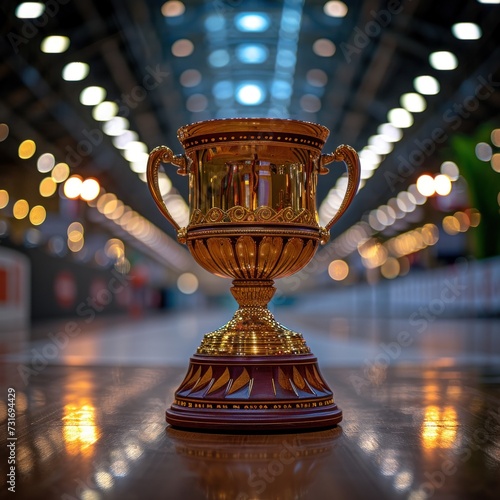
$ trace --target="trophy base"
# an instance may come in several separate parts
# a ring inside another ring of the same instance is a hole
[[[342,420],[342,412],[334,402],[333,394],[319,372],[316,357],[311,354],[265,356],[213,356],[196,354],[191,358],[188,373],[176,393],[174,402],[166,414],[166,421],[174,427],[196,430],[229,431],[283,431],[313,429],[333,427]]]

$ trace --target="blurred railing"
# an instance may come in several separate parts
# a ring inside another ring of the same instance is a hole
[[[373,285],[365,285],[350,286],[306,294],[300,297],[300,302],[304,307],[308,314],[318,312],[337,314],[393,316],[408,316],[414,313],[436,317],[489,317],[500,316],[500,257],[478,261],[467,261],[442,268],[422,271],[414,270],[406,276],[392,281],[386,280]]]

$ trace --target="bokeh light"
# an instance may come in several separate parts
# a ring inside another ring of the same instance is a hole
[[[83,182],[81,176],[72,176],[64,183],[64,193],[67,198],[74,199],[80,196],[82,186]]]
[[[435,192],[435,185],[433,177],[427,174],[424,174],[419,177],[416,184],[418,190],[420,194],[427,197],[432,196]]]
[[[187,294],[192,294],[196,292],[198,288],[199,282],[198,284],[198,279],[194,274],[190,273],[183,273],[178,277],[177,284],[178,288],[182,293]]]
[[[36,150],[36,145],[34,141],[30,139],[27,139],[22,142],[19,146],[18,150],[18,154],[19,158],[23,159],[27,159],[31,158],[34,154]]]
[[[56,164],[52,170],[51,174],[51,178],[57,183],[61,183],[65,181],[68,177],[70,173],[70,169],[69,165],[63,162]]]
[[[328,273],[331,278],[336,281],[342,281],[348,276],[349,272],[349,267],[347,263],[343,260],[338,259],[331,262],[328,267]]]
[[[35,205],[31,210],[29,214],[29,218],[31,223],[34,225],[39,225],[43,223],[45,221],[46,217],[46,210],[43,206],[39,205]]]
[[[83,200],[89,201],[94,200],[98,196],[100,191],[100,187],[99,182],[93,178],[89,178],[82,182],[80,195]]]
[[[51,178],[53,177],[46,177],[40,182],[39,189],[40,195],[43,197],[48,197],[52,196],[55,192],[57,188],[57,183]]]
[[[29,205],[27,201],[23,199],[19,199],[21,200],[16,201],[13,207],[13,214],[16,219],[23,219],[28,215],[29,211]]]
[[[449,177],[443,174],[440,174],[435,177],[434,182],[434,188],[437,194],[443,196],[447,196],[451,192],[452,186],[451,181]]]
[[[400,270],[400,265],[399,260],[393,257],[389,257],[382,265],[380,271],[383,277],[387,279],[392,279],[396,278],[399,274]]]
[[[168,17],[177,17],[185,13],[185,8],[184,4],[180,1],[175,0],[171,0],[164,3],[161,8],[161,12],[163,16]]]
[[[9,195],[7,191],[3,189],[1,190],[0,191],[0,209],[2,209],[6,207],[8,205],[9,201]]]

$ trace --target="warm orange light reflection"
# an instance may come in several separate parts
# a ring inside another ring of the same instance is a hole
[[[69,453],[73,454],[77,454],[82,452],[93,445],[98,439],[98,431],[95,420],[95,407],[91,405],[87,400],[81,403],[75,404],[66,404],[64,408],[63,426],[63,435],[66,447]]]
[[[421,435],[424,448],[429,450],[437,448],[451,448],[456,440],[457,428],[458,424],[456,411],[452,406],[448,406],[442,409],[435,405],[430,405],[425,408],[424,422],[423,420]]]

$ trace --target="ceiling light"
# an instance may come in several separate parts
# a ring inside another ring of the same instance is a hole
[[[320,38],[315,41],[313,45],[313,52],[317,55],[321,57],[330,57],[334,55],[336,50],[335,44],[330,40],[326,38]]]
[[[266,46],[262,44],[241,44],[236,47],[236,54],[238,58],[242,63],[251,64],[259,64],[265,62],[268,56],[268,50]]]
[[[452,26],[452,32],[454,36],[458,39],[463,40],[476,40],[482,37],[482,30],[477,24],[468,22],[463,22],[461,23],[457,23]]]
[[[292,86],[289,81],[283,80],[274,80],[271,87],[271,94],[273,98],[283,100],[290,98],[292,91]]]
[[[143,161],[148,155],[148,149],[145,143],[138,141],[130,141],[126,146],[123,152],[124,157],[130,162]]]
[[[68,164],[63,162],[56,164],[52,170],[51,175],[52,180],[57,183],[61,183],[65,181],[69,176],[70,172],[70,168]]]
[[[129,126],[129,122],[125,117],[116,116],[111,119],[107,121],[103,124],[103,131],[109,136],[118,136],[124,133]]]
[[[406,109],[402,108],[394,108],[388,112],[388,119],[391,124],[396,127],[401,128],[407,128],[411,126],[414,121],[412,115]]]
[[[136,132],[128,130],[126,130],[121,134],[117,136],[112,139],[113,145],[118,149],[125,149],[126,145],[131,141],[135,141],[139,138]]]
[[[43,197],[48,197],[52,196],[55,192],[57,188],[57,183],[50,177],[46,177],[40,182],[39,189],[40,195]]]
[[[359,154],[360,159],[362,160],[373,165],[379,165],[381,161],[381,159],[380,155],[373,151],[369,149],[365,148],[363,148]]]
[[[45,5],[39,2],[22,2],[16,9],[15,14],[17,18],[24,19],[32,19],[40,17],[44,13],[45,9]]]
[[[440,168],[441,173],[449,177],[451,179],[450,180],[454,181],[458,180],[459,176],[459,169],[455,162],[450,161],[446,161],[444,162],[443,162]]]
[[[316,96],[312,94],[306,94],[301,97],[300,101],[300,105],[302,109],[306,112],[315,113],[321,109],[321,100]]]
[[[73,176],[66,180],[64,186],[64,190],[63,188],[64,193],[67,198],[74,199],[80,196],[82,186],[83,182],[81,177],[77,176]]]
[[[217,68],[223,67],[227,65],[230,61],[230,57],[228,51],[224,49],[219,49],[210,53],[208,57],[208,61],[211,66]]]
[[[498,129],[494,129],[491,133],[491,141],[495,146],[500,147],[500,128],[496,128]]]
[[[419,177],[417,181],[416,186],[420,194],[427,197],[432,196],[435,192],[435,188],[434,181],[433,177],[427,174],[424,174]]]
[[[476,144],[475,151],[476,157],[480,160],[486,162],[490,161],[492,157],[493,152],[491,146],[487,143],[483,142]]]
[[[163,4],[161,8],[161,12],[163,16],[168,17],[177,17],[185,13],[185,8],[184,4],[180,1],[172,0],[173,1],[168,1]]]
[[[70,42],[69,38],[65,36],[47,36],[42,42],[41,47],[41,51],[45,53],[63,53],[68,49]]]
[[[500,4],[500,0],[478,0],[479,3],[484,4]]]
[[[238,30],[244,32],[263,32],[267,30],[270,25],[270,19],[268,15],[264,13],[247,13],[239,13],[235,18],[235,24]]]
[[[173,43],[171,48],[172,54],[177,57],[186,57],[192,54],[194,50],[194,44],[190,40],[186,39],[180,39]]]
[[[265,91],[261,84],[248,83],[246,84],[242,84],[238,89],[236,93],[236,98],[239,103],[245,105],[258,105],[262,103],[265,98]]]
[[[221,15],[217,14],[212,14],[206,18],[204,24],[206,31],[211,32],[216,32],[224,29],[225,27],[225,17]]]
[[[349,272],[349,267],[347,263],[343,260],[334,260],[329,264],[328,269],[328,273],[331,278],[336,281],[342,281],[348,276]]]
[[[416,207],[416,201],[413,195],[407,191],[403,191],[397,194],[396,200],[397,206],[401,210],[405,213],[409,213],[414,211]],[[433,181],[432,177],[428,176]],[[434,193],[434,190],[431,191]],[[432,185],[433,187],[433,182]]]
[[[110,101],[104,101],[94,107],[92,113],[93,118],[97,121],[106,121],[111,119],[116,116],[119,109],[117,103]]]
[[[386,141],[391,142],[398,142],[403,136],[402,130],[389,123],[384,123],[379,126],[377,130],[378,133],[383,136]]]
[[[66,81],[79,81],[85,79],[89,73],[89,65],[85,63],[81,62],[71,62],[66,65],[63,69],[62,74],[62,78]]]
[[[182,86],[189,88],[197,86],[201,82],[202,78],[200,71],[193,69],[189,69],[182,72],[179,79]]]
[[[291,68],[295,66],[296,62],[296,54],[294,51],[287,49],[279,49],[276,58],[276,63],[282,68]]]
[[[54,156],[50,153],[44,153],[38,158],[37,163],[37,170],[42,173],[46,173],[50,171],[51,171],[55,164],[55,160]]]
[[[85,105],[94,106],[100,103],[105,99],[106,95],[106,91],[103,87],[95,86],[89,86],[81,91],[79,99],[81,104]]]
[[[134,172],[138,174],[145,173],[147,170],[147,162],[149,155],[145,155],[148,157],[139,156],[139,159],[131,162],[129,162],[130,169]]]
[[[194,274],[190,273],[184,273],[179,276],[177,283],[178,290],[187,295],[195,293],[198,288],[198,278]]]
[[[438,94],[440,90],[440,86],[438,81],[433,77],[429,75],[421,75],[423,76],[416,77],[413,82],[415,89],[422,94],[427,95],[434,95]]]
[[[328,76],[323,70],[319,69],[312,69],[307,72],[306,76],[307,82],[311,85],[315,87],[324,87],[328,80]]]
[[[34,154],[36,150],[36,144],[33,140],[29,139],[27,139],[22,142],[19,146],[18,150],[18,154],[19,158],[23,159],[27,159],[31,158]]]
[[[8,136],[9,134],[9,126],[5,123],[0,123],[0,142],[4,141]]]
[[[192,94],[186,101],[186,108],[191,112],[200,112],[205,110],[208,106],[208,100],[205,95],[201,94]]]
[[[172,188],[172,183],[170,179],[167,175],[162,172],[160,172],[158,178],[158,184],[161,192],[163,196],[164,196],[170,192]]]
[[[366,169],[362,167],[360,175],[361,179],[366,180],[372,177],[374,174],[376,170],[377,169]]]
[[[491,166],[494,171],[500,173],[500,153],[496,153],[492,155],[491,162]],[[500,192],[499,195],[500,197]]]
[[[450,193],[452,188],[451,181],[449,177],[443,174],[440,174],[435,177],[434,182],[434,186],[436,193],[442,196],[446,196]]]
[[[325,3],[323,10],[326,15],[332,17],[340,18],[345,17],[348,11],[348,7],[345,3],[340,1],[333,0]]]
[[[29,211],[29,206],[28,202],[24,199],[19,199],[21,200],[16,201],[14,205],[13,206],[13,214],[15,218],[19,220],[23,219],[28,215]]]
[[[451,70],[455,69],[458,65],[458,61],[456,57],[452,52],[446,51],[438,51],[433,53],[429,57],[429,61],[431,65],[434,69],[441,70]]]
[[[392,151],[393,147],[392,143],[386,141],[382,135],[374,135],[369,138],[368,143],[371,149],[376,153],[380,155],[387,155]]]
[[[92,178],[89,178],[82,182],[80,195],[83,200],[89,201],[94,200],[99,194],[100,190],[100,186],[97,180]]]
[[[412,195],[414,200],[417,205],[422,205],[427,201],[427,197],[423,195],[419,192],[417,187],[416,184],[413,184],[408,187],[408,193]]]
[[[281,19],[280,30],[283,32],[293,36],[296,36],[300,29],[300,27],[302,16],[300,9],[298,10],[291,8],[285,9]]]
[[[409,112],[421,112],[425,110],[427,106],[425,99],[421,95],[417,93],[406,93],[401,96],[400,101],[401,105]]]
[[[216,83],[213,88],[213,94],[216,98],[220,100],[224,100],[232,98],[234,94],[234,89],[232,81],[228,80],[223,80]]]

